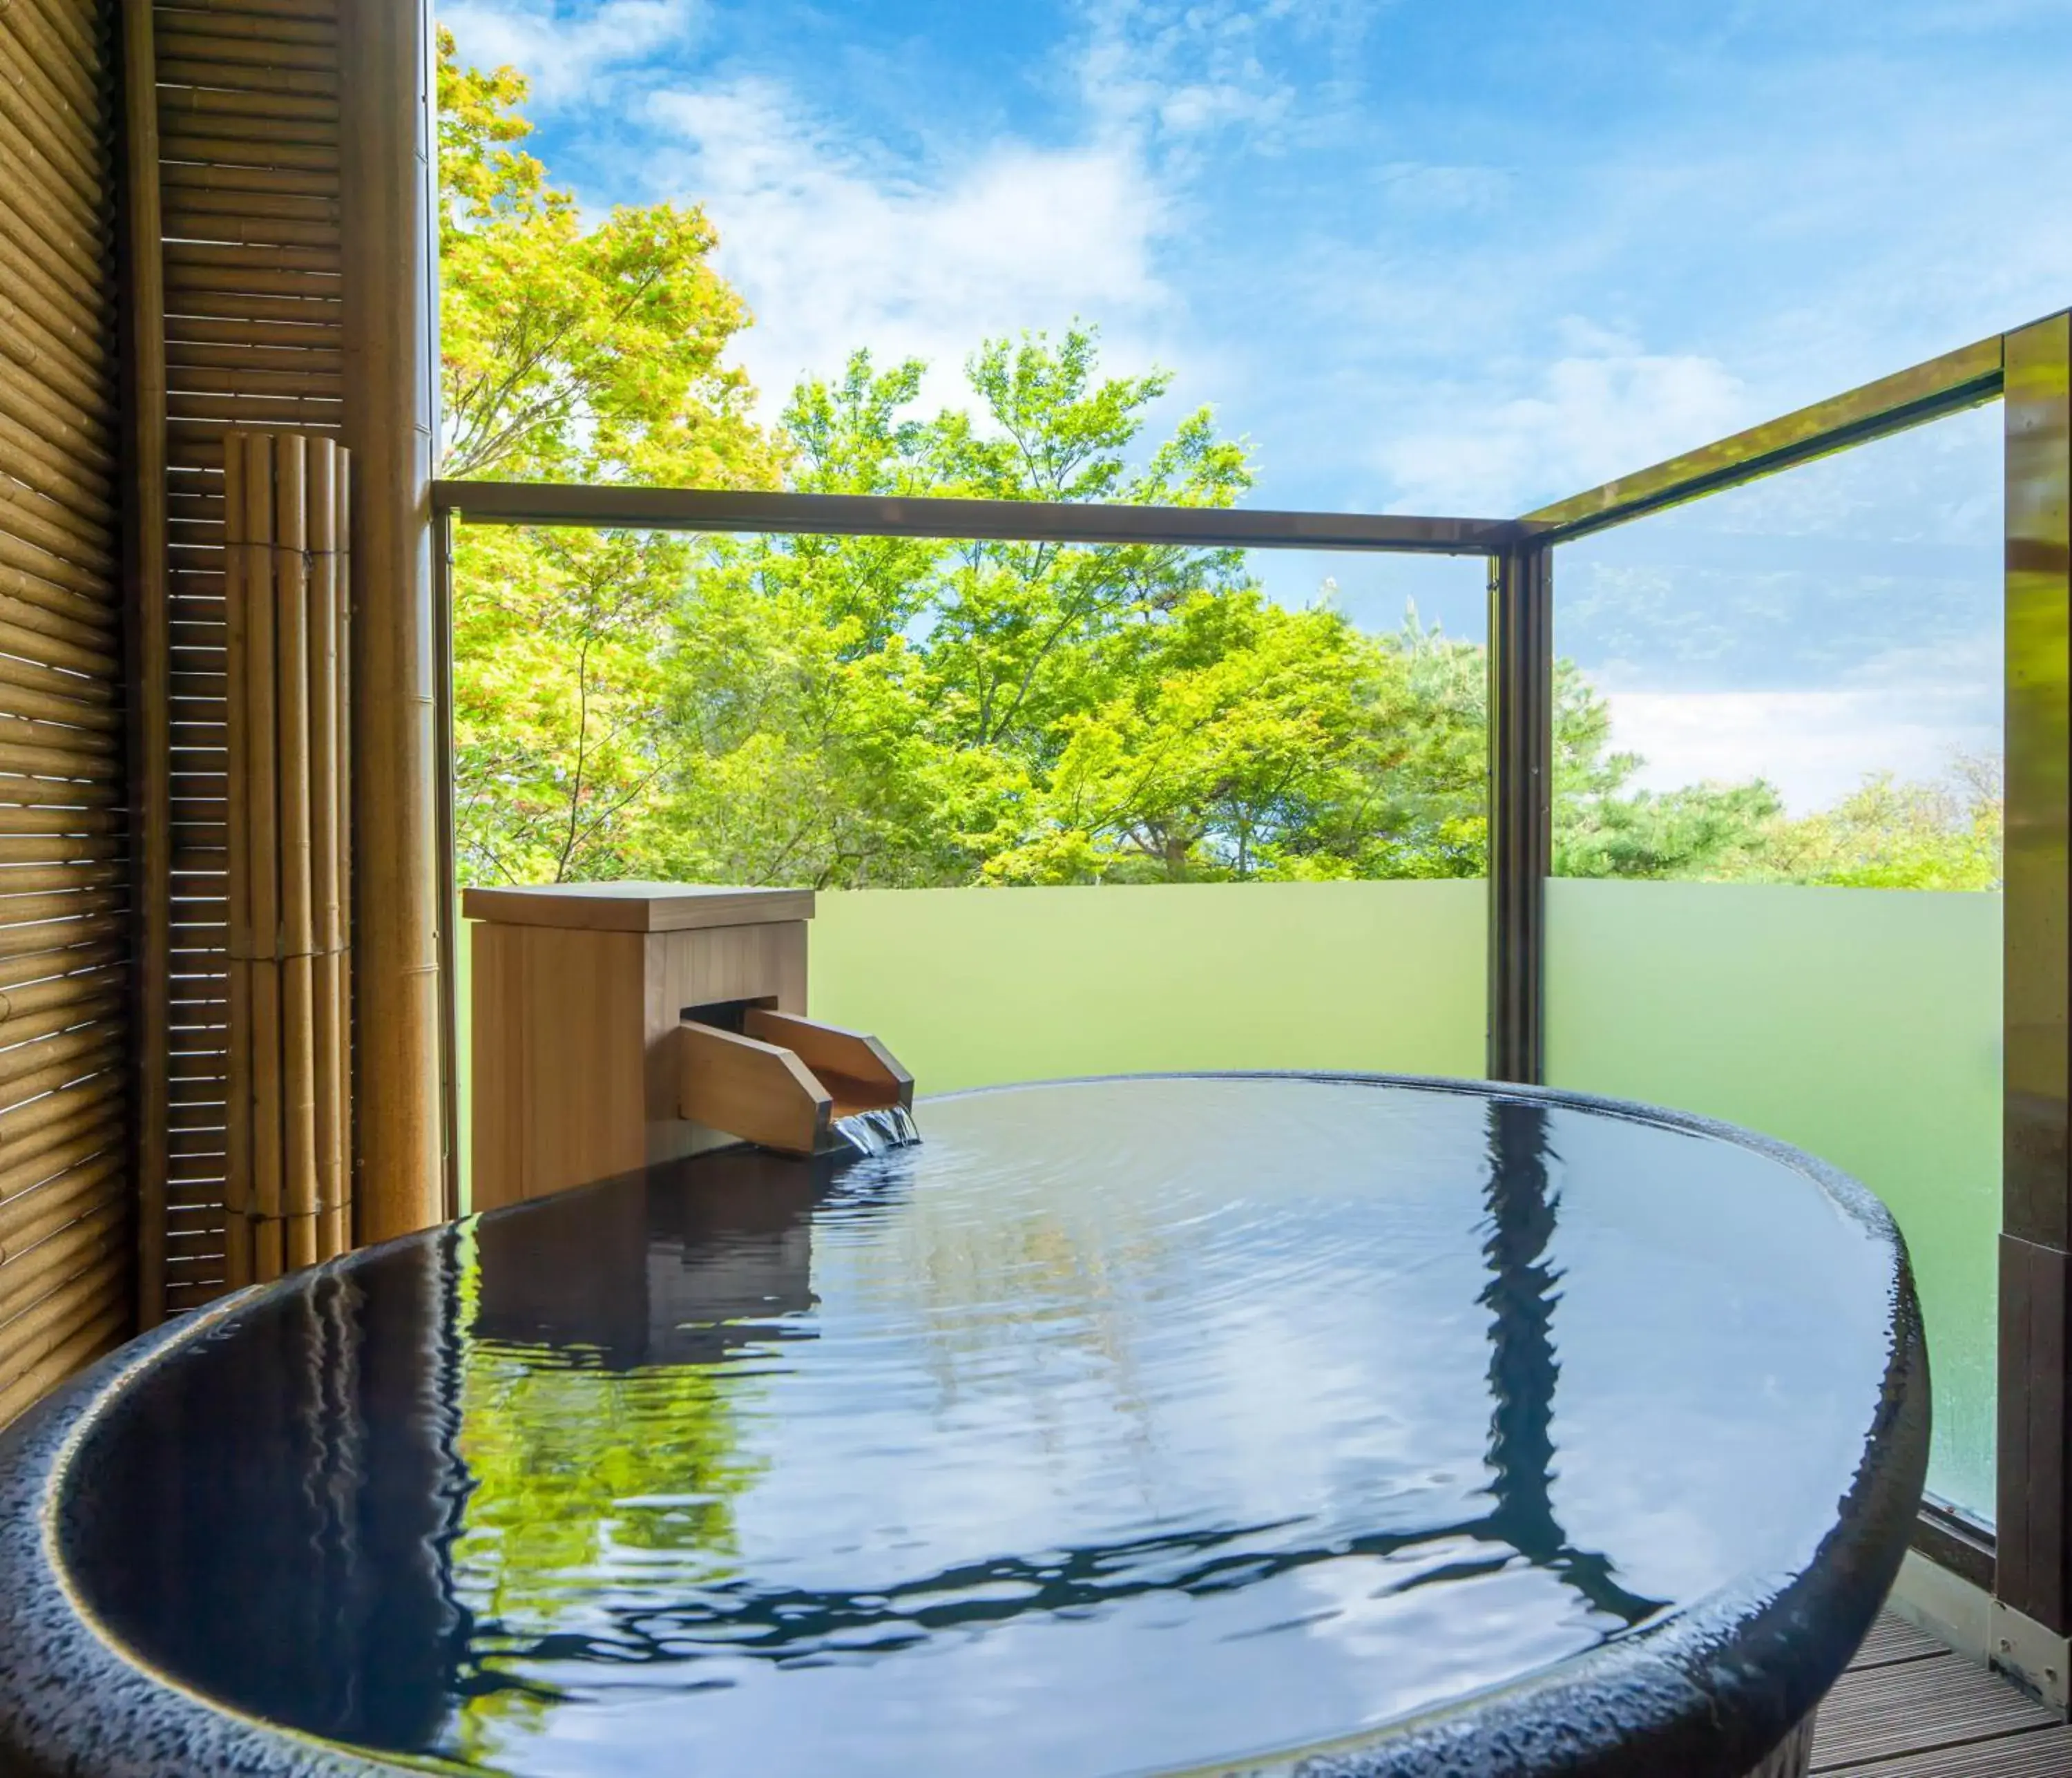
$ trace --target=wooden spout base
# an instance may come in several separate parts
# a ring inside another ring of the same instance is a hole
[[[841,1146],[833,1122],[856,1113],[911,1105],[913,1079],[875,1039],[764,1007],[746,1008],[740,1034],[693,1021],[684,1023],[678,1036],[680,1115],[694,1122],[780,1152],[808,1156]]]

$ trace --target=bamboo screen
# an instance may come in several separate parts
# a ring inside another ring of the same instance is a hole
[[[335,438],[341,418],[337,23],[331,0],[187,0],[154,10],[166,307],[173,769],[172,1047],[165,1274],[166,1311],[191,1309],[226,1286],[227,868],[223,451],[232,426]]]
[[[228,614],[229,1026],[227,1280],[232,1286],[270,1279],[343,1253],[351,1245],[349,1028],[349,455],[326,438],[233,433],[225,442]]]
[[[117,413],[113,264],[113,17],[90,0],[16,0],[0,12],[0,1423],[72,1369],[125,1336],[133,1322],[131,1194],[125,1120],[127,924],[121,636],[116,517]]]

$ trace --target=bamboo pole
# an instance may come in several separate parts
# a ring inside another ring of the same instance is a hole
[[[314,1060],[317,1098],[318,1243],[322,1257],[336,1254],[350,1244],[341,1216],[344,1200],[348,1046],[341,1018],[339,956],[345,944],[339,846],[341,812],[339,765],[344,747],[339,694],[339,454],[333,440],[319,438],[310,444],[310,611],[312,912],[315,943],[313,976]]]
[[[90,1108],[43,1136],[40,1147],[25,1148],[0,1168],[0,1245],[9,1238],[5,1231],[16,1225],[13,1220],[28,1214],[28,1208],[45,1187],[98,1156],[105,1155],[118,1167],[124,1157],[115,1150],[121,1134],[99,1108]]]
[[[286,323],[266,321],[238,321],[189,313],[168,320],[169,352],[187,346],[209,344],[228,348],[247,345],[298,351],[315,350],[343,357],[335,319]]]
[[[265,118],[291,124],[327,124],[335,128],[339,110],[336,100],[305,97],[283,93],[194,88],[167,88],[159,93],[160,111],[168,114],[187,112],[216,117]]]
[[[105,529],[81,523],[72,512],[27,482],[0,471],[0,505],[5,505],[10,525],[23,536],[104,574],[112,572],[116,564],[116,552],[109,547]]]
[[[343,447],[337,451],[335,526],[338,651],[335,696],[339,711],[339,746],[336,757],[337,780],[336,866],[339,889],[339,940],[336,990],[339,1034],[337,1093],[339,1106],[339,1244],[344,1248],[364,1237],[356,1216],[358,1139],[356,1095],[358,1076],[354,1064],[354,949],[356,940],[352,784],[356,751],[352,720],[352,504],[353,456]]]
[[[275,230],[292,231],[278,237],[285,241],[305,245],[339,246],[341,237],[335,200],[305,196],[215,191],[197,189],[177,195],[166,212],[169,226],[193,238],[229,241],[266,241],[276,239]]]
[[[25,54],[24,59],[32,64],[51,86],[83,117],[95,114],[97,96],[91,67],[59,39],[59,34],[32,9],[17,2],[6,10],[6,25]]]
[[[109,1253],[126,1248],[131,1238],[129,1221],[130,1206],[122,1195],[111,1196],[106,1179],[101,1180],[97,1200],[92,1194],[81,1193],[86,1202],[74,1201],[72,1212],[55,1229],[47,1228],[34,1245],[0,1256],[0,1293],[18,1300],[46,1280],[60,1282]]]
[[[129,938],[127,916],[113,915],[39,923],[16,934],[0,933],[0,959],[28,958],[23,969],[33,970],[36,977],[68,965],[51,962],[53,958],[69,957],[76,950],[82,953],[91,945],[111,939]],[[0,976],[8,973],[0,967]]]
[[[125,953],[121,946],[101,944],[68,945],[0,961],[0,992],[11,991],[22,984],[38,982],[104,966],[121,961]]]
[[[62,841],[55,845],[47,841],[31,842],[40,862],[19,865],[7,863],[8,846],[20,842],[0,842],[0,883],[9,895],[53,892],[83,888],[105,889],[123,883],[126,878],[125,866],[110,846],[106,855],[96,858],[80,850],[80,842]],[[0,991],[0,1008],[4,1008],[8,998]]]
[[[106,626],[88,625],[4,590],[0,590],[0,619],[41,639],[35,646],[39,656],[78,672],[110,671],[117,656],[110,650],[117,643],[118,624],[112,619]],[[53,644],[60,646],[66,652],[53,652]],[[4,588],[5,577],[0,575],[0,588]]]
[[[51,1290],[19,1314],[0,1325],[0,1376],[9,1376],[58,1348],[73,1330],[90,1322],[97,1324],[109,1313],[127,1318],[130,1307],[125,1300],[128,1255],[105,1256],[61,1288]],[[100,1307],[105,1299],[109,1307],[105,1311]]]
[[[49,1349],[47,1355],[30,1363],[27,1369],[14,1372],[4,1390],[0,1390],[0,1427],[28,1408],[52,1386],[120,1341],[126,1330],[127,1308],[118,1304],[107,1308],[79,1330]]]
[[[273,440],[264,434],[246,438],[245,517],[247,628],[246,771],[244,786],[248,840],[248,917],[251,945],[249,975],[253,1183],[252,1212],[254,1278],[261,1282],[279,1275],[282,1265],[278,1223],[282,1212],[280,939],[278,788],[273,738],[278,728],[275,662],[275,592],[271,575]]]
[[[166,167],[166,187],[184,193],[190,191],[249,192],[266,195],[339,199],[341,183],[336,171],[177,162]],[[285,71],[279,77],[286,90],[298,90]],[[313,90],[327,93],[336,91],[335,85],[325,84]]]
[[[112,1034],[99,1036],[99,1047],[74,1047],[55,1043],[47,1047],[55,1059],[34,1071],[9,1080],[0,1086],[0,1105],[10,1109],[101,1071],[120,1069],[123,1062],[121,1039]]]
[[[327,372],[303,365],[284,369],[266,368],[249,363],[203,365],[177,364],[170,371],[171,386],[184,396],[233,396],[337,401],[343,398],[343,371],[335,368]]]
[[[98,407],[105,401],[111,355],[97,331],[91,334],[68,324],[53,327],[45,323],[32,306],[16,301],[17,292],[11,287],[0,294],[0,323],[5,323],[0,347],[10,360],[85,408]]]
[[[112,821],[119,825],[125,818],[119,808],[123,801],[113,784],[56,780],[31,777],[0,777],[0,832],[40,831],[43,829],[15,825],[9,818],[23,809],[64,808],[68,813],[75,809],[109,812]],[[4,950],[4,940],[0,939],[0,950]]]
[[[105,47],[97,30],[88,22],[94,15],[65,7],[61,0],[31,0],[31,8],[51,29],[52,35],[67,46],[69,53],[80,66],[92,75],[105,66]]]
[[[84,706],[113,706],[118,689],[111,683],[101,682],[32,661],[18,659],[0,654],[0,681],[10,686],[47,692]],[[0,647],[6,646],[6,636],[0,633]]]
[[[238,345],[183,340],[168,346],[169,364],[190,376],[220,371],[278,375],[308,389],[339,391],[343,389],[343,355],[335,345],[314,342],[291,348],[265,344]]]
[[[260,1280],[331,1257],[349,1245],[350,1081],[345,953],[349,935],[344,843],[347,727],[343,689],[344,513],[349,497],[345,455],[331,439],[233,434],[227,445],[224,561],[229,659],[225,702],[231,860],[226,916],[231,936],[230,1036],[231,1282]],[[175,1076],[208,1080],[209,1056],[176,1059]]]
[[[277,438],[275,550],[281,873],[283,1138],[283,1201],[286,1264],[290,1269],[315,1262],[319,1204],[312,956],[315,936],[312,908],[308,536],[306,500],[306,440],[293,434]]]
[[[120,735],[109,729],[74,725],[71,714],[51,720],[18,710],[18,706],[0,714],[0,736],[18,745],[46,747],[58,751],[100,758],[113,757],[121,751]],[[15,700],[10,698],[6,701],[11,707]],[[80,710],[76,714],[92,714],[90,711]]]
[[[76,455],[46,438],[34,426],[15,418],[11,405],[0,411],[0,469],[18,479],[30,483],[47,497],[59,503],[90,523],[113,528],[117,501],[111,473],[103,463],[83,464]]]
[[[68,1085],[39,1100],[0,1112],[0,1163],[10,1163],[16,1155],[36,1152],[35,1144],[58,1139],[51,1133],[90,1115],[98,1119],[104,1115],[99,1109],[109,1098],[116,1097],[121,1082],[115,1076],[101,1076]]]

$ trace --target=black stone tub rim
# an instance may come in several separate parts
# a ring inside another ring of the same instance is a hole
[[[1779,1586],[1748,1583],[1716,1591],[1590,1650],[1379,1727],[1326,1742],[1176,1769],[1175,1778],[1468,1778],[1492,1772],[1589,1778],[1741,1778],[1766,1760],[1807,1718],[1855,1652],[1896,1578],[1926,1478],[1930,1410],[1926,1343],[1904,1240],[1885,1204],[1857,1180],[1791,1145],[1718,1120],[1611,1097],[1502,1082],[1359,1072],[1205,1070],[1084,1076],[966,1089],[937,1100],[1136,1080],[1298,1080],[1536,1101],[1721,1141],[1763,1155],[1803,1176],[1889,1253],[1889,1349],[1881,1389],[1853,1482],[1810,1562]],[[277,1778],[373,1778],[382,1772],[463,1770],[435,1758],[372,1754],[255,1718],[194,1691],[127,1650],[79,1595],[60,1551],[64,1484],[72,1461],[101,1418],[168,1352],[216,1331],[265,1294],[303,1288],[307,1272],[242,1290],[117,1349],[31,1409],[0,1435],[0,1770],[43,1778],[142,1778],[171,1772],[278,1775]],[[445,1237],[449,1223],[343,1256],[316,1270],[350,1270],[387,1251]],[[482,1213],[496,1218],[525,1214],[534,1203]]]

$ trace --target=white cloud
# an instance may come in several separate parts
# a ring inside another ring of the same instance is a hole
[[[451,29],[463,59],[479,67],[514,66],[528,75],[536,108],[549,109],[577,103],[602,104],[613,73],[641,64],[692,39],[702,19],[701,0],[608,0],[587,10],[554,0],[516,0],[507,5],[491,0],[450,0],[439,7],[440,23]]]
[[[1268,6],[1263,12],[1238,0],[1107,0],[1087,9],[1087,33],[1079,70],[1084,102],[1108,131],[1142,130],[1153,136],[1181,140],[1222,127],[1268,129],[1287,117],[1296,100],[1293,85],[1269,71],[1261,60],[1261,26],[1277,23],[1288,8]]]
[[[781,401],[800,372],[833,373],[855,347],[869,344],[881,363],[918,355],[935,367],[928,395],[944,400],[960,393],[959,366],[983,337],[1033,327],[1061,327],[1077,315],[1104,323],[1113,355],[1128,358],[1131,327],[1169,301],[1153,263],[1166,209],[1159,187],[1125,143],[1042,148],[1002,138],[960,161],[894,165],[863,144],[841,138],[776,80],[747,78],[656,93],[648,117],[675,146],[650,159],[649,175],[661,188],[695,195],[721,232],[720,266],[748,298],[758,323],[739,342],[739,355],[768,401]]]
[[[1845,684],[1816,689],[1687,691],[1616,690],[1608,693],[1614,747],[1640,754],[1646,763],[1635,780],[1640,787],[1663,791],[1703,781],[1739,782],[1761,776],[1777,788],[1794,814],[1830,806],[1876,772],[1891,772],[1904,780],[1937,781],[1947,776],[1957,754],[1996,755],[2001,748],[1997,679],[1971,670],[1998,639],[1981,636],[1975,646],[1957,645],[1937,656],[1928,651],[1898,650],[1868,663]]]
[[[1395,162],[1377,167],[1375,176],[1392,204],[1404,212],[1426,216],[1493,213],[1501,209],[1513,194],[1517,178],[1510,170],[1480,165]]]
[[[1418,414],[1375,453],[1373,460],[1398,492],[1399,504],[1414,510],[1511,512],[1544,500],[1550,489],[1575,493],[1730,432],[1745,414],[1748,398],[1741,382],[1717,360],[1701,355],[1649,353],[1577,324],[1571,331],[1584,349],[1556,359],[1540,372],[1530,393],[1504,398],[1502,382],[1451,392],[1441,410]]]

